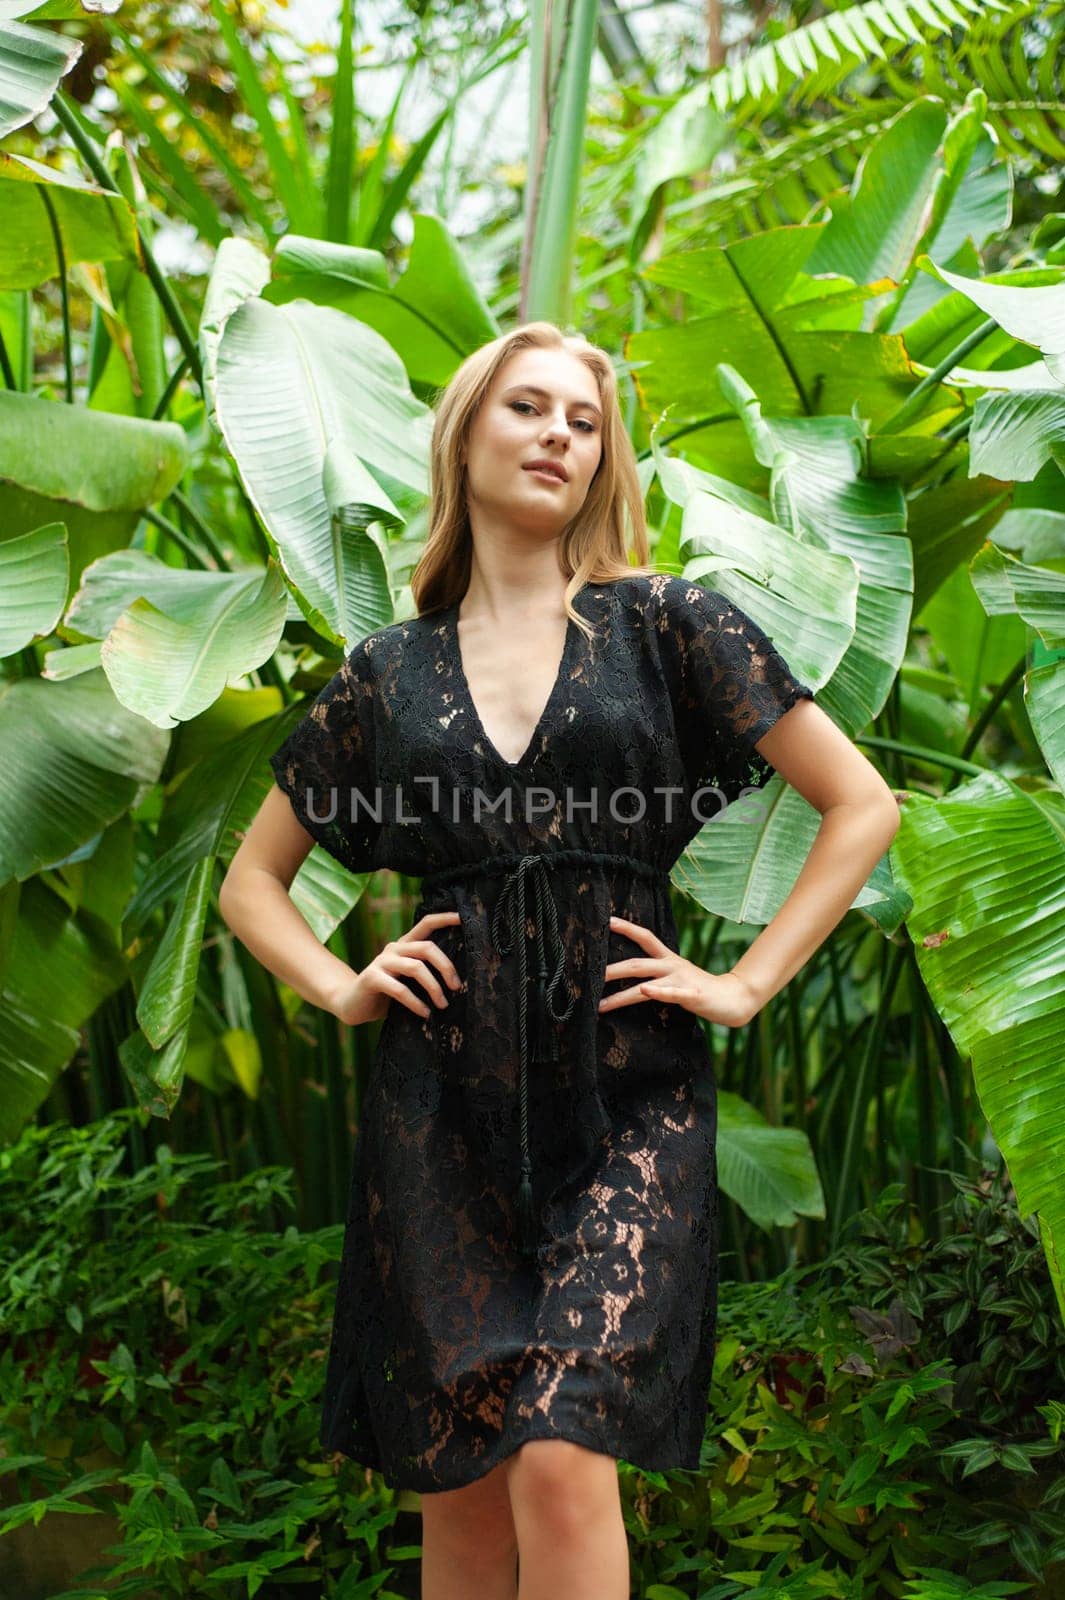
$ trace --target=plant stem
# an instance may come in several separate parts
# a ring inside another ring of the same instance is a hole
[[[878,436],[901,431],[912,418],[923,409],[931,394],[950,371],[962,361],[974,348],[999,327],[997,320],[988,316],[977,328],[952,350],[920,381],[897,411],[878,425],[876,432]]]
[[[55,249],[61,299],[65,377],[65,397],[68,404],[74,404],[74,382],[69,297],[65,251],[58,220],[52,200],[45,186],[41,185],[36,188],[49,220]]]
[[[167,281],[160,270],[149,245],[133,217],[145,270],[184,353],[189,367],[202,393],[204,389],[203,370],[195,340]],[[112,193],[121,195],[119,188],[99,155],[82,129],[64,95],[57,90],[51,103],[57,117],[101,187]]]

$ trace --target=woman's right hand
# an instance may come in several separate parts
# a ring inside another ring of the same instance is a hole
[[[452,961],[429,935],[436,929],[462,922],[458,910],[426,913],[399,939],[388,943],[370,963],[341,986],[331,1008],[340,1021],[348,1025],[380,1020],[387,1014],[389,1003],[393,998],[423,1018],[431,1014],[431,1007],[401,981],[401,976],[415,978],[426,990],[437,1007],[444,1010],[448,1002],[442,986],[430,968],[438,968],[450,988],[459,989],[462,981]]]

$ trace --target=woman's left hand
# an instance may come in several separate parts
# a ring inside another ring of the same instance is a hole
[[[613,914],[610,919],[611,930],[623,934],[641,946],[647,955],[608,964],[605,970],[605,981],[631,977],[641,980],[632,987],[603,998],[599,1004],[599,1013],[649,1000],[658,1000],[676,1004],[707,1020],[733,1027],[743,1026],[755,1016],[761,1007],[743,979],[733,973],[717,974],[708,973],[672,950],[650,930]]]

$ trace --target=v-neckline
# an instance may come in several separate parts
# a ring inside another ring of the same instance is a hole
[[[507,771],[517,771],[526,765],[543,730],[560,691],[570,662],[574,640],[578,630],[573,618],[567,615],[567,624],[563,647],[555,677],[537,722],[523,751],[516,761],[507,761],[488,734],[474,699],[464,667],[458,633],[460,598],[449,607],[447,635],[452,652],[456,675],[474,727],[491,756]],[[575,610],[579,610],[577,600],[584,591],[582,587],[572,601]]]

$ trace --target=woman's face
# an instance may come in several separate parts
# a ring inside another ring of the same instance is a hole
[[[585,364],[567,351],[528,349],[517,352],[498,370],[472,425],[467,448],[467,498],[474,527],[480,515],[499,525],[518,527],[557,536],[582,507],[602,453],[601,403],[596,378]],[[561,467],[562,477],[530,470],[530,462],[548,460]]]

